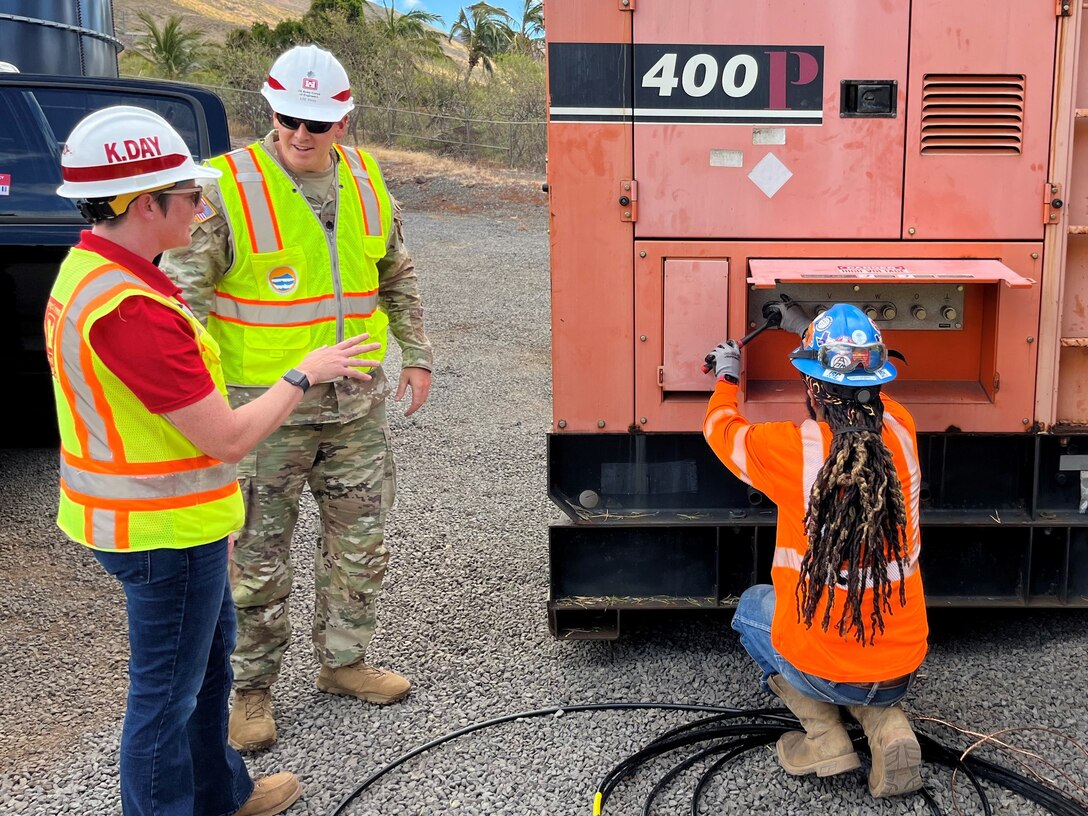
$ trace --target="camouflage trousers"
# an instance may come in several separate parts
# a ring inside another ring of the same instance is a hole
[[[375,608],[389,559],[383,536],[385,521],[395,497],[395,469],[384,403],[380,403],[366,416],[349,423],[282,426],[239,464],[240,484],[246,503],[246,525],[234,546],[231,561],[231,582],[237,614],[237,643],[231,659],[236,689],[268,688],[277,679],[291,633],[287,607],[294,577],[289,552],[303,488],[308,486],[319,509],[321,530],[315,551],[315,609],[312,632],[312,644],[319,663],[334,669],[362,660],[376,628]]]

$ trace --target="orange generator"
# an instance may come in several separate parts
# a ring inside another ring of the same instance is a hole
[[[625,609],[730,609],[747,585],[768,581],[775,534],[774,505],[729,474],[702,440],[701,425],[713,380],[699,368],[708,349],[760,326],[762,305],[785,294],[815,312],[841,301],[864,309],[908,362],[888,389],[917,419],[923,478],[923,573],[931,606],[1088,606],[1088,123],[1088,35],[1080,0],[864,0],[752,2],[729,0],[546,0],[554,422],[548,440],[548,490],[567,517],[550,528],[550,626],[557,637],[616,638]],[[805,418],[800,378],[786,359],[798,338],[770,330],[745,347],[741,384],[742,410],[753,421]]]

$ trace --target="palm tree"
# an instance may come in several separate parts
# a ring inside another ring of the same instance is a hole
[[[368,4],[365,0],[312,0],[310,9],[304,17],[309,18],[316,18],[329,13],[338,13],[343,14],[349,23],[358,23],[366,20],[366,11]]]
[[[457,40],[468,49],[468,74],[480,63],[489,74],[493,73],[492,59],[498,54],[507,50],[512,36],[511,27],[514,20],[506,11],[481,1],[462,9],[449,34],[449,41]]]
[[[431,57],[441,56],[440,33],[434,26],[443,23],[443,19],[440,15],[415,8],[406,12],[395,11],[395,0],[391,0],[387,3],[383,0],[383,11],[376,22],[377,27],[387,41],[395,45],[407,46],[409,50]]]
[[[203,37],[199,31],[184,29],[182,18],[176,15],[169,18],[161,29],[147,11],[141,11],[138,15],[146,30],[139,38],[135,49],[138,54],[154,66],[157,73],[165,78],[176,79],[187,75],[198,68],[203,54]]]
[[[510,51],[532,56],[542,53],[543,47],[544,25],[542,0],[524,0],[524,7],[519,28],[511,32],[511,38]]]
[[[237,28],[228,32],[225,42],[226,50],[233,51],[249,48],[260,48],[273,53],[279,53],[293,46],[307,42],[308,33],[303,22],[299,20],[285,20],[280,22],[273,28],[263,22],[253,23],[249,29]]]

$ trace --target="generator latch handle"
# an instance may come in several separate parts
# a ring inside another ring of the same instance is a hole
[[[897,80],[842,80],[840,90],[840,118],[895,118],[897,111]]]

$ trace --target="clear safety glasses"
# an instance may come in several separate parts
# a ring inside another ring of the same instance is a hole
[[[819,347],[816,359],[827,368],[837,371],[849,372],[860,368],[868,372],[873,372],[882,368],[887,361],[888,355],[887,347],[882,343],[876,343],[860,345],[833,342],[829,342]]]

